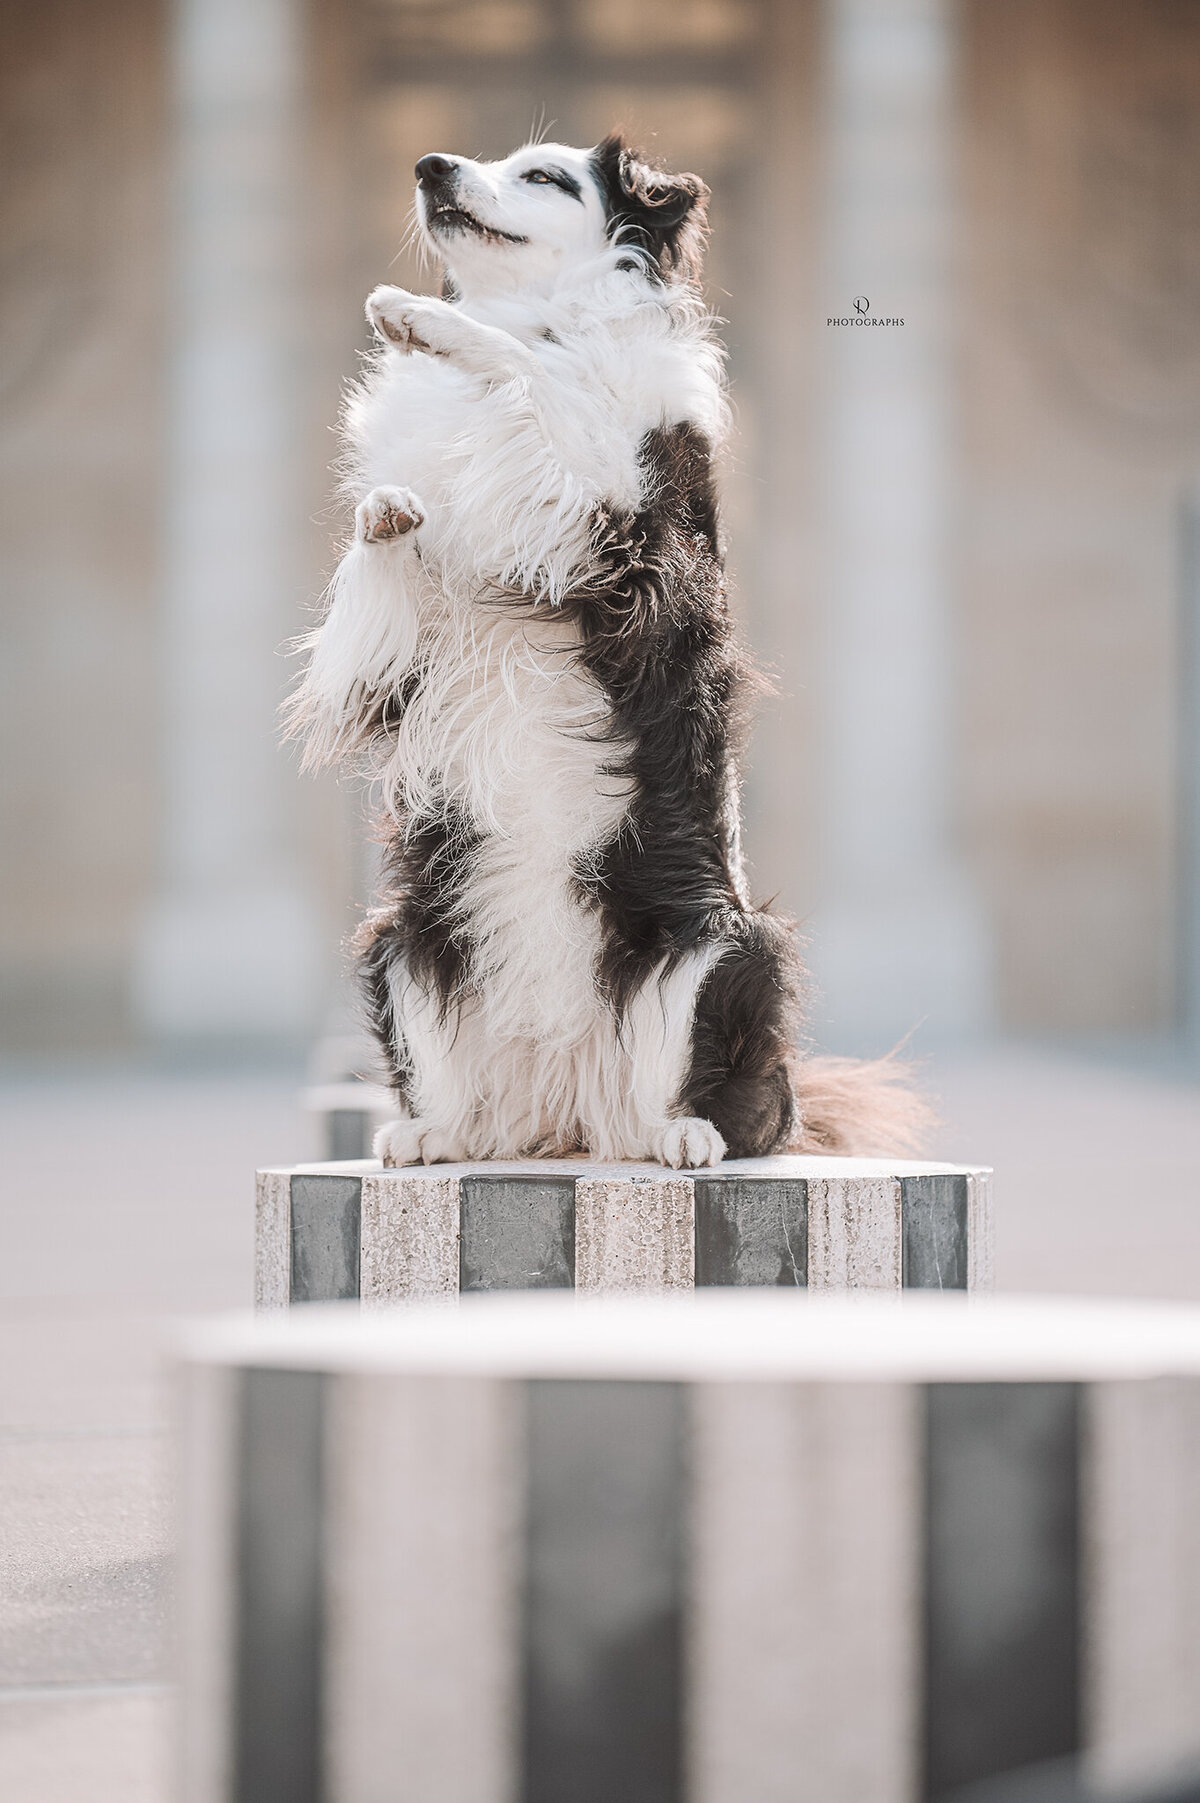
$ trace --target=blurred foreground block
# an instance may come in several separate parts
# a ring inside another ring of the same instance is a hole
[[[349,1299],[380,1302],[477,1290],[563,1288],[597,1291],[679,1290],[712,1285],[807,1287],[813,1289],[985,1289],[991,1286],[990,1171],[939,1164],[838,1158],[781,1157],[727,1162],[711,1171],[682,1173],[650,1164],[602,1165],[560,1160],[384,1169],[376,1163],[319,1164],[257,1173],[256,1296],[259,1307],[284,1307],[290,1302]]]
[[[1200,1767],[1191,1764],[1186,1770],[1117,1786],[1090,1778],[1086,1762],[1074,1758],[1040,1763],[1000,1777],[981,1781],[954,1792],[945,1803],[1200,1803]]]
[[[919,1803],[995,1773],[1086,1749],[1109,1776],[1200,1754],[1200,1310],[1164,1305],[933,1296],[859,1297],[713,1291],[683,1297],[491,1296],[387,1312],[334,1307],[240,1318],[193,1331],[185,1364],[184,1761],[191,1803]]]

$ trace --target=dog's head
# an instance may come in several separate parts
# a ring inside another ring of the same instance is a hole
[[[652,167],[614,135],[590,151],[553,144],[528,145],[500,162],[484,163],[440,152],[423,156],[416,165],[418,216],[422,230],[458,289],[469,295],[536,287],[597,257],[609,244],[628,248],[630,263],[662,283],[696,279],[703,249],[708,188],[695,175],[673,175]]]

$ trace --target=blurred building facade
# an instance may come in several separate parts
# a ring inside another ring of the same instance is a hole
[[[329,502],[330,423],[364,337],[360,299],[378,279],[428,283],[406,244],[414,158],[431,147],[500,155],[535,131],[588,143],[618,123],[664,160],[701,171],[713,188],[710,300],[726,320],[738,424],[725,484],[738,609],[778,691],[762,712],[748,771],[748,841],[758,888],[807,922],[822,993],[813,1025],[831,1044],[881,1045],[925,1018],[930,1032],[1169,1033],[1200,1003],[1200,675],[1200,178],[1200,4],[1191,0],[480,0],[176,0],[53,0],[35,12],[5,0],[4,459],[6,886],[0,978],[8,1046],[70,1048],[154,1039],[303,1037],[337,1009],[341,939],[369,882],[361,796],[302,778],[275,740],[274,709],[289,680],[283,643],[305,626],[345,525]],[[856,297],[903,327],[848,325]]]

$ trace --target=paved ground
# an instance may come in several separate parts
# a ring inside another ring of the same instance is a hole
[[[315,1156],[312,1126],[295,1104],[296,1081],[278,1076],[191,1080],[103,1077],[11,1083],[0,1098],[0,1130],[5,1150],[0,1226],[0,1663],[0,1797],[22,1803],[164,1803],[169,1794],[168,1595],[170,1450],[167,1398],[159,1358],[164,1316],[248,1303],[251,1296],[251,1173],[257,1164]]]
[[[166,1613],[170,1545],[168,1400],[159,1353],[166,1317],[248,1302],[251,1286],[251,1173],[256,1164],[291,1162],[316,1155],[311,1126],[295,1105],[295,1081],[270,1074],[227,1079],[127,1076],[10,1082],[0,1095],[0,1131],[5,1149],[0,1228],[0,1797],[22,1803],[165,1803],[169,1795],[170,1631]],[[1180,1081],[1044,1054],[999,1049],[941,1061],[933,1071],[946,1119],[939,1155],[994,1163],[997,1169],[998,1282],[1007,1288],[1200,1297],[1200,1091]]]

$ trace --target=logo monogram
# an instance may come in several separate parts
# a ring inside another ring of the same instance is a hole
[[[841,317],[833,316],[827,317],[826,326],[841,327],[861,326],[868,327],[902,327],[905,323],[904,317],[880,316],[871,314],[871,303],[865,295],[857,295],[852,300],[852,313]]]

